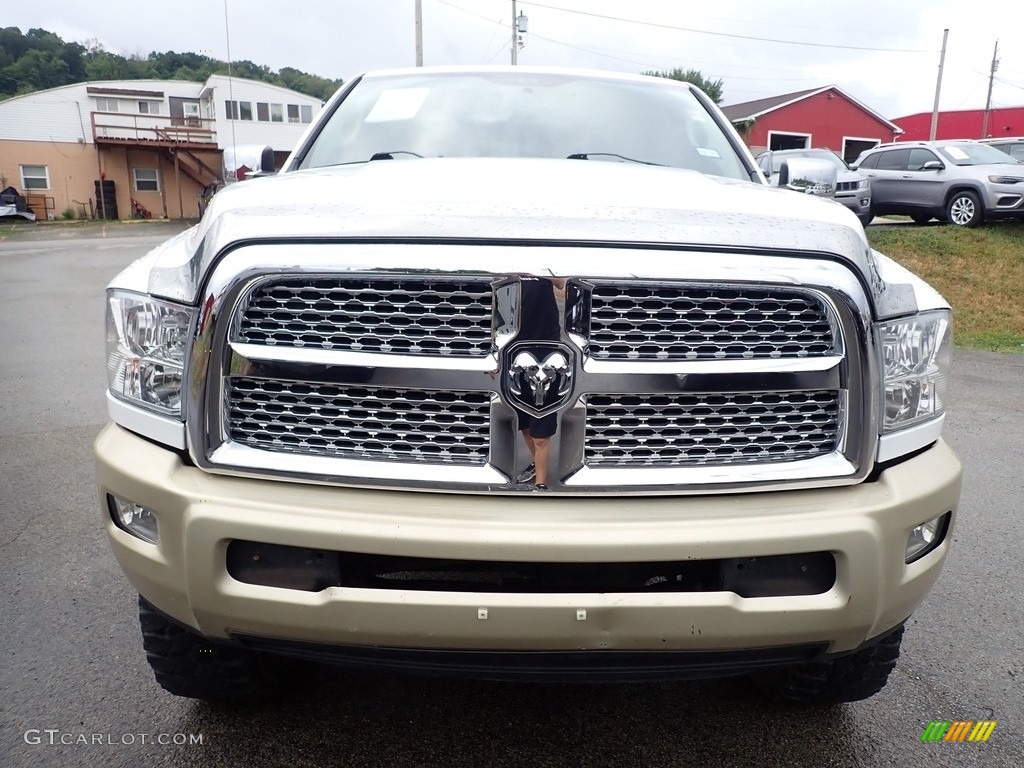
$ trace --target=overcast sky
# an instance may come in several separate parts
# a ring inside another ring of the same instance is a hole
[[[834,83],[888,118],[932,110],[943,28],[950,30],[941,101],[942,110],[984,108],[994,43],[999,39],[1000,61],[993,96],[994,106],[1024,106],[1024,3],[1013,0],[770,0],[721,0],[712,3],[689,0],[520,0],[518,6],[530,19],[526,45],[519,55],[520,64],[580,66],[627,71],[691,66],[724,82],[725,105]],[[322,76],[348,79],[362,71],[415,64],[414,0],[227,0],[231,55],[276,69],[289,66]],[[110,51],[127,54],[169,50],[202,52],[226,60],[224,0],[176,0],[172,3],[151,3],[138,0],[5,2],[3,26],[41,27],[78,42],[96,38]],[[423,0],[425,64],[508,63],[513,0]]]

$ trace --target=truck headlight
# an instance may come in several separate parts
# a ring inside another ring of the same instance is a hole
[[[952,359],[952,316],[948,310],[928,312],[909,318],[879,323],[877,327],[884,377],[882,433],[887,433],[937,417],[944,412],[948,393]]]
[[[869,182],[867,179],[863,179],[858,182],[858,189],[865,189],[869,188]]]
[[[107,353],[108,385],[114,396],[162,414],[180,417],[185,349],[188,341],[194,312],[192,308],[154,299],[145,295],[110,289],[107,295]]]

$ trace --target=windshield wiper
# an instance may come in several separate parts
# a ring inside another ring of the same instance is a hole
[[[624,156],[616,153],[602,152],[592,152],[590,153],[575,153],[568,155],[566,159],[588,160],[592,157],[615,157],[627,162],[654,166],[665,167],[664,164],[641,160]]]
[[[423,158],[423,156],[415,152],[403,150],[394,150],[390,151],[376,152],[369,159],[369,161],[386,160],[393,160],[395,155],[399,154],[412,155],[418,158]]]

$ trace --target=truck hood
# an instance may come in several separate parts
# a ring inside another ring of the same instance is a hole
[[[435,158],[380,161],[293,172],[234,184],[215,195],[202,223],[146,256],[150,294],[194,304],[203,278],[220,254],[233,245],[262,241],[331,241],[360,240],[442,242],[470,241],[587,244],[627,243],[650,249],[652,263],[664,257],[657,246],[770,251],[826,253],[843,258],[872,285],[871,253],[862,227],[846,208],[834,202],[750,182],[728,180],[681,169],[605,161]]]

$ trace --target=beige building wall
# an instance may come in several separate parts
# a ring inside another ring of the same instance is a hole
[[[95,183],[102,167],[106,179],[114,181],[118,218],[131,218],[133,210],[131,203],[133,198],[152,213],[153,218],[198,218],[203,187],[181,170],[179,174],[181,191],[180,197],[173,161],[164,150],[118,146],[110,147],[77,143],[0,140],[0,176],[6,177],[6,184],[14,187],[24,194],[43,195],[53,199],[53,209],[48,213],[58,218],[65,209],[71,207],[79,217],[82,210],[96,210]],[[47,166],[50,186],[45,190],[25,190],[22,182],[21,165]],[[136,190],[133,172],[135,168],[156,170],[160,191]],[[211,169],[218,169],[222,160],[217,152],[196,153]],[[195,164],[183,154],[179,162],[195,168]],[[42,219],[42,211],[35,212]]]
[[[83,201],[88,212],[90,199],[94,196],[93,180],[97,178],[98,170],[96,148],[90,144],[62,142],[50,142],[5,140],[0,142],[0,176],[6,179],[4,186],[12,186],[22,193],[44,195],[54,199],[54,209],[50,214],[59,217],[62,211],[71,206],[79,215],[82,207],[73,200]],[[21,165],[42,165],[48,168],[49,186],[46,190],[27,190],[22,186]],[[37,215],[42,219],[42,212],[37,210]]]

